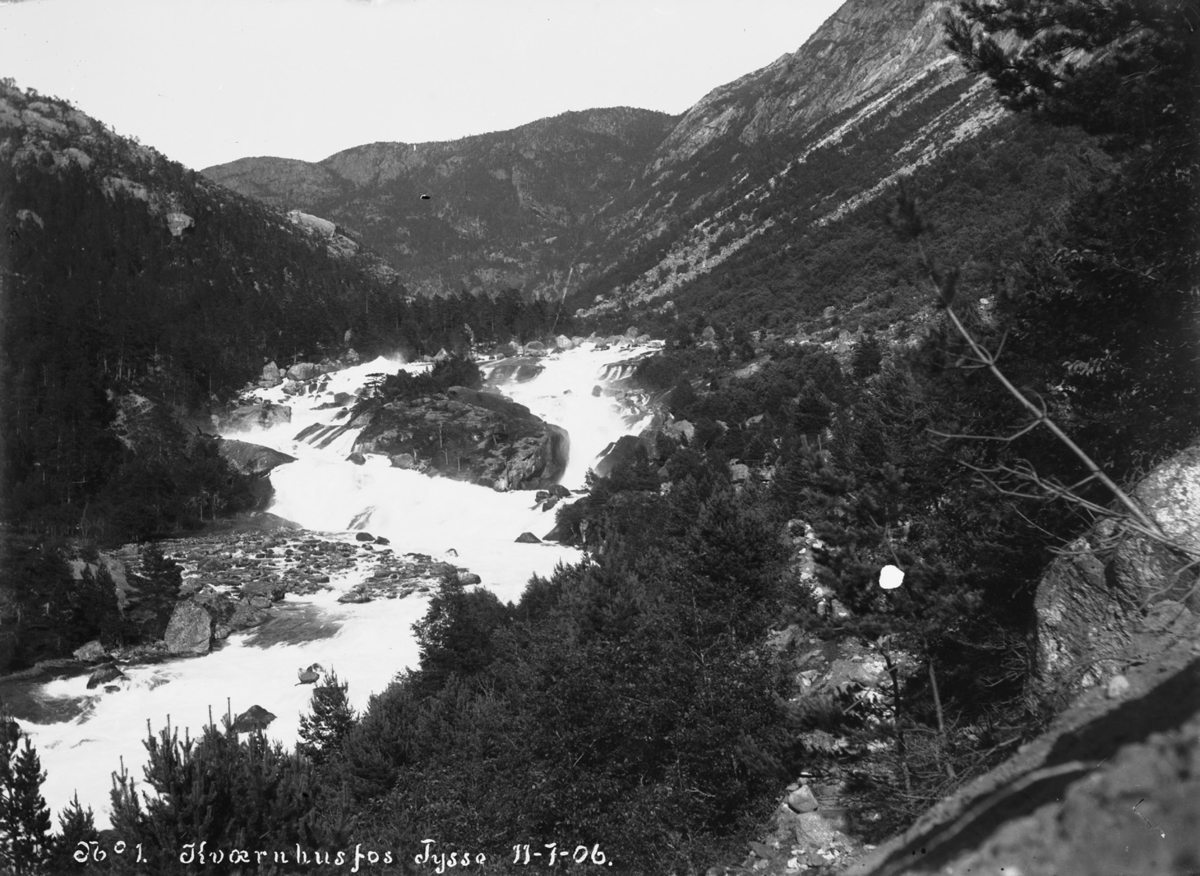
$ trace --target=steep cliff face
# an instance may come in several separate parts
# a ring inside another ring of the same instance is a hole
[[[701,279],[724,263],[747,264],[806,232],[843,219],[880,196],[897,180],[933,164],[956,147],[992,129],[1006,117],[987,89],[971,78],[943,44],[942,25],[948,3],[905,0],[850,0],[796,52],[709,94],[688,111],[655,154],[642,179],[642,199],[635,205],[622,200],[623,216],[608,212],[602,219],[610,237],[621,235],[624,251],[593,279],[579,303],[585,316],[600,316],[626,309],[668,311]]]
[[[687,160],[715,138],[731,136],[746,146],[771,138],[803,136],[825,119],[858,107],[913,82],[952,62],[943,44],[941,25],[947,3],[907,2],[850,2],[841,7],[797,52],[782,57],[772,64],[715,90],[690,109],[658,151],[656,169]],[[950,76],[959,79],[965,74],[955,69]]]

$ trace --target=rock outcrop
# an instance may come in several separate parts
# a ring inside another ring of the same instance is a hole
[[[195,223],[194,218],[189,215],[182,212],[171,212],[166,215],[166,220],[169,230],[173,237],[181,237],[186,230],[194,227]]]
[[[616,469],[631,463],[636,456],[639,447],[643,447],[643,442],[636,436],[624,435],[606,447],[601,453],[600,458],[594,467],[594,473],[600,477],[607,477]]]
[[[291,407],[264,402],[237,406],[223,416],[218,418],[222,431],[245,431],[256,428],[266,428],[291,421]]]
[[[562,428],[544,422],[523,406],[501,396],[462,387],[452,387],[443,395],[389,403],[359,415],[349,425],[366,425],[354,444],[354,452],[381,454],[401,461],[396,464],[503,490],[538,489],[554,484],[566,468],[570,438]]]
[[[232,439],[223,439],[218,444],[218,452],[234,469],[243,474],[258,476],[265,475],[278,466],[295,461],[295,457],[264,446]]]
[[[122,671],[113,663],[105,663],[93,670],[88,679],[87,686],[89,690],[110,682],[124,679],[126,677]]]
[[[274,492],[268,476],[271,471],[280,465],[295,461],[294,457],[267,447],[234,439],[219,439],[217,445],[218,453],[239,473],[250,476],[250,489],[255,498],[255,508],[262,510],[269,506]]]
[[[205,608],[193,602],[185,602],[179,604],[175,609],[168,624],[164,639],[168,650],[171,654],[193,656],[207,654],[211,648],[213,624],[212,618]]]
[[[1132,496],[1162,529],[1165,537],[1178,548],[1172,549],[1161,542],[1135,533],[1120,534],[1111,520],[1102,522],[1093,531],[1071,543],[1040,580],[1035,603],[1038,667],[1037,696],[1050,705],[1089,687],[1103,683],[1120,669],[1120,655],[1130,640],[1144,628],[1146,611],[1162,601],[1183,600],[1180,610],[1200,616],[1200,589],[1195,561],[1200,557],[1200,446],[1191,447],[1159,466],[1134,489]]]
[[[1200,871],[1200,705],[1200,611],[1196,560],[1200,557],[1200,446],[1191,447],[1159,466],[1132,491],[1132,497],[1163,530],[1161,539],[1119,530],[1106,520],[1060,555],[1041,580],[1036,600],[1039,671],[1033,692],[1055,716],[1048,730],[991,772],[979,777],[933,808],[902,835],[889,841],[848,871],[851,876],[964,876],[981,873],[1052,873],[1069,876],[1105,873],[1186,874]]]
[[[969,876],[985,873],[1057,874],[1061,876],[1093,876],[1097,874],[1191,874],[1200,868],[1200,747],[1200,648],[1194,644],[1200,625],[1193,624],[1152,659],[1127,670],[1121,692],[1115,697],[1099,687],[1086,692],[1040,736],[999,767],[969,784],[931,810],[903,835],[891,840],[847,871],[848,876]]]
[[[107,653],[105,648],[99,640],[93,640],[86,643],[73,651],[73,655],[75,659],[85,662],[96,662],[104,659]]]

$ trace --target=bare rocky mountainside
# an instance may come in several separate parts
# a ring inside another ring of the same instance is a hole
[[[940,28],[946,3],[850,0],[795,53],[710,93],[679,119],[641,110],[607,109],[568,113],[511,130],[439,144],[377,143],[347,150],[315,164],[279,158],[248,158],[204,170],[205,175],[253,198],[328,218],[354,231],[392,262],[413,290],[431,293],[514,288],[571,301],[587,316],[647,311],[668,312],[724,263],[735,265],[777,249],[781,232],[792,242],[876,198],[899,174],[912,172],[1003,122],[1006,116],[988,90],[950,55]]]

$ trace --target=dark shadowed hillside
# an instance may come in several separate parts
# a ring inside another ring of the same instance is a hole
[[[464,325],[475,324],[477,339],[502,339],[545,331],[553,315],[540,303],[530,310],[518,295],[413,302],[391,266],[332,224],[310,216],[293,218],[224,187],[136,142],[121,137],[65,101],[21,91],[6,81],[0,88],[0,249],[3,332],[0,385],[4,466],[0,487],[4,518],[37,529],[105,538],[142,537],[198,522],[249,502],[211,446],[194,434],[194,426],[272,361],[284,364],[382,352],[430,353],[463,342]]]

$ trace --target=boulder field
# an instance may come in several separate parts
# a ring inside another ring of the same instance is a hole
[[[354,543],[331,539],[280,524],[264,530],[252,528],[159,542],[164,555],[181,566],[182,582],[161,641],[128,649],[111,650],[94,641],[76,650],[75,661],[104,668],[114,660],[121,665],[173,657],[204,655],[230,634],[260,626],[272,619],[272,607],[291,594],[304,595],[332,589],[331,578],[362,579],[339,598],[340,603],[359,603],[432,592],[443,579],[452,578],[465,585],[479,584],[481,578],[449,562],[420,554],[394,552],[385,539],[361,533]],[[138,605],[139,559],[135,546],[100,557],[115,579],[131,582],[121,591],[122,602],[135,611]],[[99,674],[96,686],[120,676]]]

